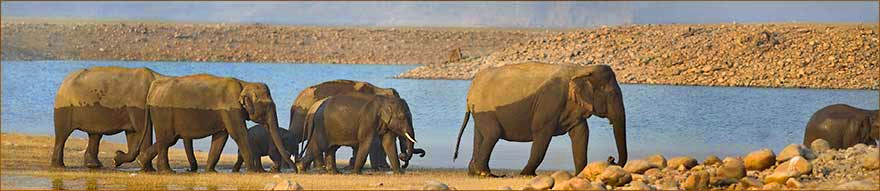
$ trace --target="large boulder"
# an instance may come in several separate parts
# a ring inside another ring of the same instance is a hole
[[[598,181],[599,180],[608,185],[615,187],[624,185],[628,183],[632,180],[631,174],[620,167],[615,165],[611,165],[606,168],[598,177]]]
[[[811,160],[816,158],[816,155],[808,148],[803,145],[797,144],[791,144],[787,146],[776,156],[776,161],[779,162],[783,162],[797,156],[800,156],[806,159]]]
[[[774,183],[785,184],[788,178],[795,177],[805,174],[808,174],[812,172],[812,164],[802,157],[797,156],[777,166],[773,173],[765,177],[764,182],[769,184],[770,183]]]
[[[555,182],[553,178],[549,176],[545,175],[539,175],[534,178],[529,182],[527,186],[533,188],[537,190],[545,190],[549,189],[553,187]]]
[[[713,155],[708,155],[703,162],[703,165],[711,166],[712,165],[717,164],[722,162],[717,156]]]
[[[810,147],[813,148],[811,149],[817,152],[823,152],[831,149],[830,144],[827,140],[821,139],[816,139],[811,143]]]
[[[724,160],[721,166],[716,171],[717,176],[722,178],[729,179],[733,179],[738,180],[746,176],[746,171],[745,167],[744,162],[736,158],[728,157],[724,159]]]
[[[587,165],[577,176],[585,178],[589,179],[593,179],[603,172],[603,171],[611,164],[606,161],[599,161],[595,162],[592,162]]]
[[[880,151],[879,153],[877,149],[872,150],[874,151],[869,152],[862,156],[861,157],[860,162],[862,163],[862,167],[868,170],[875,170],[880,169]]]
[[[663,156],[659,154],[654,154],[656,155],[652,155],[645,158],[646,159],[644,160],[658,168],[666,168],[667,166],[667,161],[664,156]]]
[[[685,169],[689,169],[697,165],[698,165],[698,161],[695,159],[691,157],[685,156],[681,157],[677,157],[669,159],[667,163],[669,167],[674,168],[678,168],[683,165]]]
[[[627,162],[625,166],[624,165],[624,170],[631,173],[640,174],[644,173],[646,170],[658,167],[644,160],[633,160],[628,162]]]
[[[683,185],[683,188],[687,190],[708,190],[709,186],[710,179],[710,175],[707,172],[703,171],[698,171],[691,173],[691,174],[685,181]]]
[[[775,163],[775,155],[772,150],[764,148],[760,150],[751,152],[745,157],[744,162],[745,166],[747,170],[758,170],[758,171],[766,169],[774,165]]]

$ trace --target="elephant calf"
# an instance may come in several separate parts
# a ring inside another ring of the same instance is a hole
[[[815,140],[820,138],[828,141],[832,149],[840,149],[849,147],[859,143],[870,144],[876,144],[875,140],[880,140],[880,123],[878,110],[866,110],[854,107],[844,104],[835,104],[823,108],[814,113],[806,126],[804,137],[804,144],[809,145]]]
[[[258,124],[249,128],[248,131],[248,138],[254,157],[254,162],[256,162],[258,167],[262,167],[261,158],[259,157],[269,156],[274,164],[271,168],[272,172],[280,172],[280,168],[293,168],[282,161],[282,156],[275,150],[274,145],[271,143],[266,130],[265,130],[263,125]],[[189,171],[193,172],[197,171],[198,167],[197,162],[194,156],[192,144],[192,139],[184,139],[185,149],[190,167]],[[293,141],[289,134],[288,130],[281,128],[277,128],[278,132],[281,133],[281,137],[283,142]],[[232,171],[235,172],[239,172],[244,159],[241,153],[239,152],[237,160],[234,165]],[[294,152],[295,145],[285,144],[285,149],[289,152]]]

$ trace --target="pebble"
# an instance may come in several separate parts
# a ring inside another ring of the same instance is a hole
[[[710,176],[707,172],[703,171],[696,171],[691,174],[685,181],[683,185],[682,185],[684,189],[689,190],[707,190],[709,187]]]
[[[698,164],[697,160],[691,157],[685,156],[681,157],[677,157],[669,159],[667,163],[669,167],[678,168],[683,165],[685,169],[689,169],[697,165],[699,165]]]
[[[296,182],[293,182],[289,180],[283,180],[274,185],[271,190],[302,190],[304,189],[301,185]]]
[[[709,155],[704,159],[703,164],[706,165],[712,165],[717,164],[722,162],[717,156],[713,155]]]
[[[653,186],[646,184],[642,182],[633,182],[628,186],[621,189],[624,190],[638,190],[642,191],[651,190],[657,190]]]
[[[653,168],[657,168],[658,166],[652,164],[644,160],[631,160],[633,161],[628,161],[624,167],[624,170],[631,173],[640,174],[644,173],[647,170]]]
[[[772,174],[765,177],[764,182],[768,184],[772,182],[783,184],[791,177],[795,177],[812,172],[812,164],[805,159],[799,156],[797,156],[785,162],[778,165]]]
[[[790,188],[803,188],[804,186],[804,184],[799,181],[795,178],[790,178],[786,181],[785,185]]]
[[[533,188],[537,190],[544,190],[552,188],[554,185],[554,178],[551,177],[546,175],[539,175],[532,179],[527,185],[529,187]]]
[[[596,177],[604,171],[610,164],[606,161],[599,161],[595,162],[592,162],[587,165],[578,175],[578,177],[589,178],[587,179],[592,179]]]
[[[598,177],[599,180],[608,185],[615,187],[624,185],[628,183],[632,180],[631,174],[620,167],[616,165],[613,165],[606,168]]]
[[[566,171],[563,171],[559,170],[561,171],[557,171],[552,174],[551,175],[551,176],[555,182],[561,182],[566,181],[572,178],[572,175]]]
[[[444,183],[438,181],[432,180],[428,180],[430,181],[426,181],[424,186],[423,186],[421,190],[450,190],[450,187]]]
[[[761,188],[765,185],[762,182],[755,178],[751,177],[745,177],[741,179],[740,180],[740,184],[741,184],[743,188],[747,189],[753,187],[757,188]]]
[[[718,176],[722,178],[738,180],[746,176],[746,172],[744,163],[740,160],[732,157],[727,157],[723,162],[720,168],[718,168],[716,172]]]
[[[819,152],[823,152],[828,150],[831,149],[830,144],[827,140],[821,139],[816,139],[811,143],[811,147],[814,151]]]
[[[760,150],[751,152],[745,157],[744,162],[745,166],[747,170],[763,170],[768,168],[772,166],[775,162],[775,155],[772,150],[764,148]]]
[[[776,156],[776,161],[779,162],[783,162],[788,160],[794,157],[799,156],[809,160],[812,160],[816,158],[816,156],[810,149],[805,147],[805,146],[798,144],[791,144],[787,146]]]
[[[645,158],[646,161],[651,164],[657,167],[658,168],[666,168],[667,166],[667,161],[663,155],[658,154],[654,154]]]

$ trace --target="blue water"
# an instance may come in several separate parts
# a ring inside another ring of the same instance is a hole
[[[454,163],[452,157],[456,136],[464,112],[465,96],[471,81],[459,80],[420,80],[392,79],[391,77],[416,66],[385,65],[271,64],[238,63],[97,61],[2,61],[2,131],[34,134],[53,135],[53,104],[55,92],[63,79],[69,72],[91,66],[114,65],[128,67],[147,67],[167,75],[182,75],[201,73],[235,77],[243,80],[263,82],[269,85],[278,108],[279,123],[284,127],[288,124],[289,107],[299,91],[311,85],[329,80],[346,79],[366,81],[382,87],[393,87],[408,101],[413,113],[418,145],[426,149],[429,154],[424,158],[417,158],[412,161],[415,166],[445,168],[451,167],[465,168],[471,155],[473,126],[469,124],[462,141],[461,157]],[[688,155],[701,159],[710,154],[719,156],[740,155],[761,148],[770,148],[778,151],[789,143],[802,143],[803,128],[812,113],[829,104],[843,103],[866,109],[878,109],[878,91],[855,90],[791,89],[643,85],[622,85],[628,120],[627,134],[630,157],[634,159],[657,153],[670,157]],[[604,160],[607,156],[616,154],[611,128],[606,119],[590,118],[589,160]],[[519,143],[500,141],[493,152],[490,167],[495,168],[521,169],[527,161],[530,143]],[[566,135],[554,139],[540,169],[572,169],[570,141]],[[196,149],[208,150],[209,140],[196,140]],[[224,153],[235,153],[236,147],[230,138]],[[124,142],[122,133],[104,138],[111,141]],[[341,149],[339,159],[350,157],[350,149]],[[78,132],[73,136],[86,137],[86,133]],[[183,147],[181,142],[175,147]]]

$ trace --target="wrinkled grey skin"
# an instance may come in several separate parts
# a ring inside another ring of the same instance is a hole
[[[374,139],[381,139],[382,146],[391,164],[392,171],[397,174],[403,173],[400,167],[396,141],[400,137],[406,137],[405,156],[412,156],[414,150],[415,136],[411,123],[405,112],[405,102],[398,98],[354,92],[344,94],[329,97],[322,101],[316,102],[307,115],[305,127],[307,132],[307,148],[315,160],[335,161],[335,152],[341,146],[351,146],[357,152],[353,166],[353,173],[360,174],[370,148]],[[329,173],[337,173],[335,162],[329,162],[324,166]],[[301,163],[307,163],[312,162],[306,160]]]
[[[836,149],[842,149],[850,147],[860,143],[867,144],[877,144],[876,141],[880,139],[880,123],[878,110],[866,110],[854,107],[844,104],[836,104],[822,108],[813,114],[806,127],[804,137],[804,145],[810,145],[815,139],[823,139],[829,142],[831,148]]]
[[[270,138],[266,137],[268,133],[263,125],[258,124],[249,128],[248,133],[249,141],[253,150],[253,155],[258,158],[252,159],[258,164],[255,166],[262,166],[261,156],[269,156],[273,163],[274,164],[271,169],[271,172],[280,172],[280,168],[292,168],[288,164],[283,162],[281,156],[274,150],[274,146],[270,141],[269,143]],[[187,170],[195,173],[198,169],[198,165],[194,155],[194,150],[192,144],[192,139],[184,139],[184,143],[187,159],[190,165],[190,169]],[[232,171],[235,172],[239,172],[242,164],[244,161],[240,152],[234,165]],[[277,128],[280,134],[283,142],[291,141],[291,138],[287,130],[282,128]],[[289,152],[295,152],[296,147],[287,147],[290,145],[285,145],[285,149]]]

